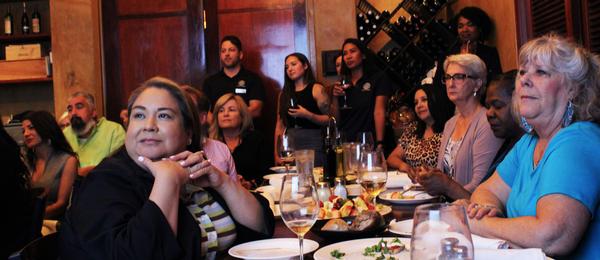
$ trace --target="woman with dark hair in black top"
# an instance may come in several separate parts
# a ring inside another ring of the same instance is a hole
[[[275,145],[277,138],[285,132],[287,127],[287,133],[295,139],[295,149],[310,149],[315,150],[315,166],[322,166],[324,161],[324,154],[322,150],[321,126],[328,124],[330,100],[326,92],[326,88],[321,84],[316,82],[309,62],[305,55],[298,53],[292,53],[285,58],[285,78],[283,90],[279,98],[279,109],[276,126],[275,135]],[[281,161],[276,151],[275,156],[276,162],[280,163]]]
[[[341,73],[350,77],[353,86],[343,90],[341,83],[334,86],[333,95],[337,97],[333,99],[333,104],[334,110],[338,116],[338,123],[347,140],[354,141],[359,132],[373,132],[375,139],[378,146],[383,143],[385,128],[385,119],[387,99],[391,95],[394,88],[393,84],[389,79],[384,72],[377,71],[376,67],[371,62],[370,53],[364,44],[357,39],[351,38],[345,40],[342,46],[342,66]],[[343,102],[344,95],[346,98],[346,102],[351,109],[341,109],[338,103]]]

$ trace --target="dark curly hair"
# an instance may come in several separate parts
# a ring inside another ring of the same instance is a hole
[[[470,7],[466,7],[460,10],[458,14],[451,20],[451,25],[456,31],[458,27],[458,19],[461,17],[466,18],[479,28],[480,32],[479,40],[483,41],[487,40],[489,36],[493,29],[493,24],[490,18],[485,11],[477,7]]]

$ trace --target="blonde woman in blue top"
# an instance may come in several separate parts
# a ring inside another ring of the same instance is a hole
[[[600,218],[600,157],[597,152],[600,145],[600,100],[600,59],[581,47],[559,36],[550,34],[533,40],[522,46],[519,57],[519,70],[513,102],[517,102],[523,128],[528,132],[522,137],[499,165],[491,178],[478,187],[473,194],[468,208],[470,229],[476,234],[508,240],[513,246],[541,248],[547,254],[553,257],[564,257],[568,259],[600,259]]]

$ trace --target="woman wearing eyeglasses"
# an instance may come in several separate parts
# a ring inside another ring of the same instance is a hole
[[[443,195],[452,200],[467,198],[480,183],[484,177],[497,151],[502,144],[502,140],[495,137],[487,121],[485,108],[479,103],[479,97],[485,90],[487,72],[485,63],[477,56],[472,54],[460,54],[449,56],[444,63],[445,74],[443,78],[448,98],[456,105],[456,113],[445,125],[439,151],[437,169],[423,168],[418,172],[415,178],[426,190],[431,195]]]

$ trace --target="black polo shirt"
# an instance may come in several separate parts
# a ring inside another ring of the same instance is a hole
[[[242,67],[236,76],[230,78],[224,73],[223,68],[221,71],[206,78],[203,85],[203,90],[204,92],[210,100],[213,106],[222,95],[229,93],[234,93],[242,97],[248,106],[250,100],[259,100],[264,102],[265,96],[265,91],[261,80],[257,74],[247,70]]]
[[[374,109],[377,96],[391,96],[393,89],[393,83],[384,72],[379,72],[372,75],[364,75],[357,81],[356,85],[346,89],[347,103],[352,109],[342,109],[344,98],[343,96],[338,97],[340,118],[339,125],[347,141],[354,141],[359,132],[372,132],[375,138]]]

